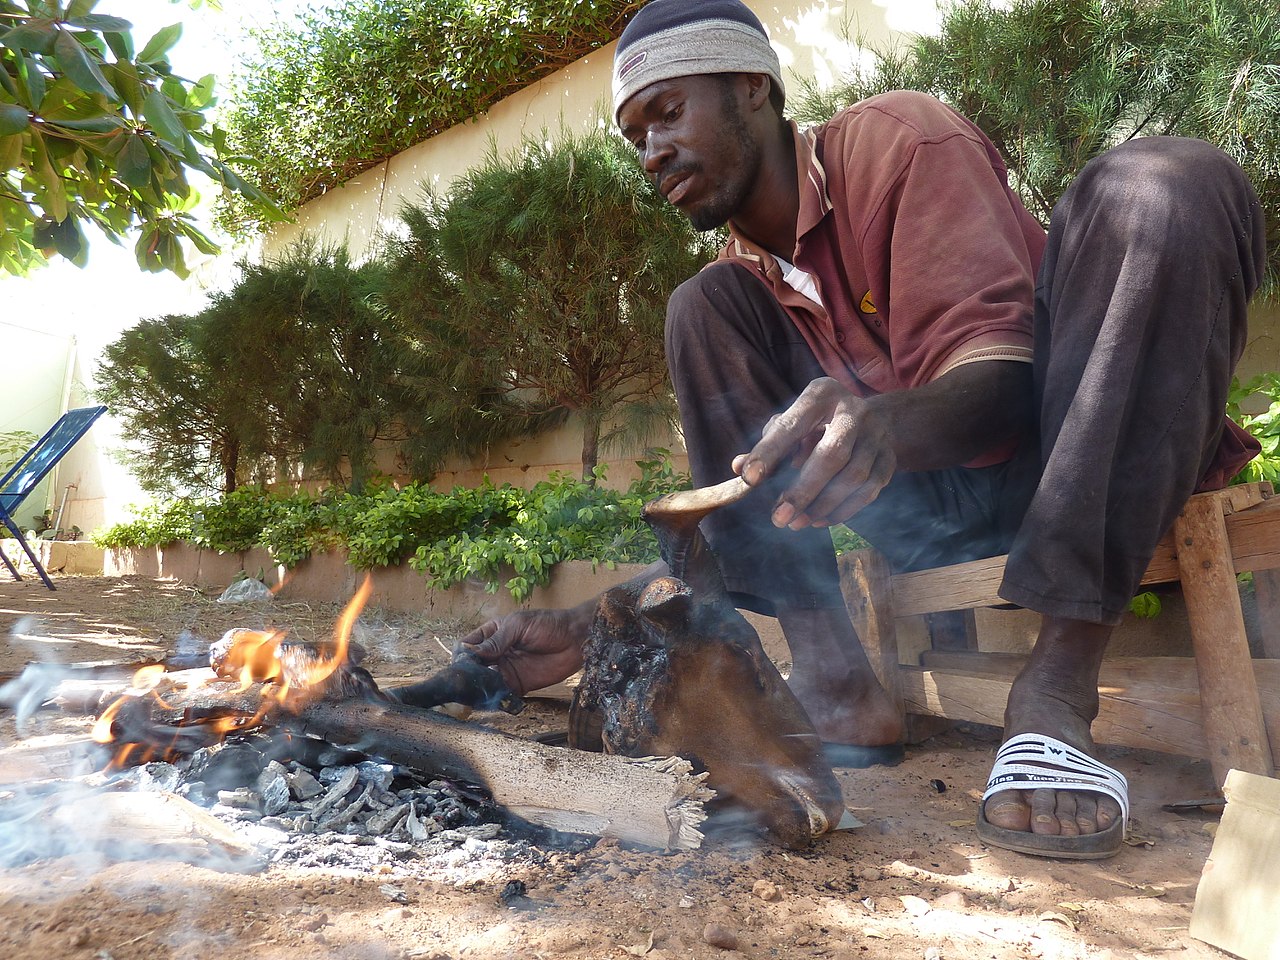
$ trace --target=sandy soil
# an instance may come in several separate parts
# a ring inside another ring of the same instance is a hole
[[[699,851],[669,854],[601,841],[577,850],[538,849],[481,873],[401,874],[387,865],[365,874],[276,865],[248,874],[152,857],[123,863],[62,856],[0,871],[0,957],[111,960],[285,958],[451,958],[733,958],[1207,958],[1227,955],[1189,937],[1187,930],[1199,875],[1210,849],[1212,813],[1164,811],[1161,806],[1207,796],[1212,786],[1207,764],[1135,750],[1108,749],[1104,757],[1129,777],[1133,791],[1132,843],[1114,860],[1091,864],[1041,860],[982,846],[971,824],[998,738],[998,730],[961,726],[912,748],[897,768],[838,773],[848,807],[866,826],[827,837],[805,854],[713,838]],[[273,603],[231,607],[181,583],[143,579],[61,578],[54,594],[36,582],[0,582],[0,675],[39,659],[67,663],[162,655],[173,651],[183,630],[213,640],[231,626],[281,626],[306,639],[328,636],[339,606]],[[417,678],[445,660],[444,648],[465,625],[369,611],[363,617],[371,671],[380,679]],[[486,715],[473,718],[525,736],[565,726],[566,705],[537,701],[520,718]],[[83,731],[87,720],[42,712],[24,735]],[[11,717],[0,715],[0,751],[21,740]],[[528,896],[503,900],[504,886],[523,881]]]

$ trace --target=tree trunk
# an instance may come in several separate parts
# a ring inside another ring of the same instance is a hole
[[[598,464],[599,442],[601,426],[601,420],[598,416],[591,414],[584,415],[583,442],[581,458],[582,462],[582,479],[591,486],[595,486],[595,469]]]
[[[224,445],[221,457],[222,464],[224,471],[224,493],[234,492],[237,486],[238,464],[240,444],[238,440],[230,440]]]

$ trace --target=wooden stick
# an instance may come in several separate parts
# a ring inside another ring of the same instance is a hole
[[[689,763],[679,758],[638,760],[552,747],[453,720],[442,715],[395,704],[367,702],[319,702],[306,707],[290,727],[296,731],[375,754],[410,767],[475,782],[487,788],[499,804],[526,820],[561,831],[593,834],[667,849],[696,849],[703,837],[698,828],[705,817],[703,803],[714,795],[704,784],[705,774],[694,774]]]
[[[1220,789],[1232,768],[1269,777],[1275,773],[1245,630],[1223,508],[1211,498],[1191,498],[1175,522],[1175,541],[1198,671],[1205,737],[1210,747],[1208,758]]]

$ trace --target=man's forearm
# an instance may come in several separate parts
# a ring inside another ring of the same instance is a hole
[[[946,468],[969,462],[999,444],[1023,434],[1034,426],[1031,364],[1013,361],[993,360],[967,364],[922,387],[877,396],[867,400],[889,419],[898,468],[915,471]]]

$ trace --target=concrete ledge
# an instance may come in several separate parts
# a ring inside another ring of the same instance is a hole
[[[163,548],[108,549],[97,573],[112,576],[169,577],[204,588],[223,589],[241,576],[255,577],[278,590],[277,595],[283,600],[341,602],[352,596],[367,574],[348,565],[344,553],[317,554],[290,570],[274,563],[267,551],[261,549],[225,554],[177,543]],[[517,603],[503,587],[490,594],[479,581],[463,583],[448,590],[431,590],[424,575],[405,565],[374,569],[372,604],[390,610],[420,612],[465,619],[486,619],[505,615],[521,608],[557,608],[577,605],[638,574],[645,565],[620,565],[614,570],[584,562],[569,562],[556,565],[549,585],[537,588],[525,603]]]
[[[104,550],[89,541],[54,541],[38,540],[28,541],[43,567],[50,573],[59,573],[71,575],[100,576],[104,574]],[[15,539],[7,538],[0,541],[0,548],[23,575],[37,575],[25,553]]]

